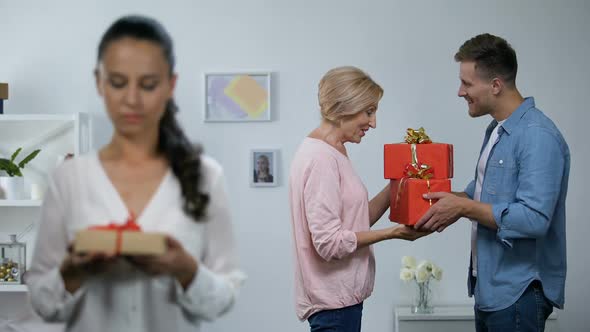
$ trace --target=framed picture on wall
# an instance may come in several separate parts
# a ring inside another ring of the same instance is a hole
[[[277,168],[279,151],[275,149],[252,149],[250,155],[250,183],[252,187],[272,187],[278,185],[278,177]]]
[[[271,72],[232,72],[230,73],[207,73],[204,75],[205,97],[204,118],[205,122],[246,122],[267,121],[271,120]]]

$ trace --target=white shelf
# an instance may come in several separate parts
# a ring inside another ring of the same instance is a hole
[[[15,121],[19,122],[24,121],[72,121],[76,120],[77,114],[68,114],[0,114],[0,121]]]
[[[41,200],[6,200],[0,199],[0,207],[39,207],[43,204]]]
[[[441,306],[437,307],[434,307],[434,312],[430,314],[413,314],[410,307],[396,307],[395,311],[396,319],[399,321],[437,321],[446,320],[451,321],[474,320],[474,311],[473,306]],[[549,316],[548,320],[553,320],[558,317],[555,311]]]
[[[394,327],[396,332],[412,332],[435,331],[472,332],[474,329],[474,312],[473,305],[457,305],[453,306],[435,306],[432,314],[412,314],[410,307],[405,306],[395,307]],[[556,312],[554,311],[549,317],[546,323],[545,331],[550,332],[555,332],[559,331]]]
[[[28,289],[26,285],[20,284],[10,285],[4,284],[0,284],[0,292],[28,292]]]
[[[416,314],[412,313],[410,307],[397,307],[395,311],[398,320],[473,320],[474,316],[473,307],[461,306],[447,306],[443,307],[434,307],[434,313],[428,314]]]

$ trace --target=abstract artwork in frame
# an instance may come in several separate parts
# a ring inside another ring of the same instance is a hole
[[[204,116],[205,122],[246,122],[271,121],[271,72],[231,72],[229,73],[205,73],[205,112]]]

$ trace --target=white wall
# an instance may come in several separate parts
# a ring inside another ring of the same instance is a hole
[[[225,166],[242,264],[249,277],[235,308],[229,315],[206,327],[207,331],[308,331],[307,323],[298,323],[293,310],[292,246],[286,180],[291,158],[300,141],[319,121],[316,93],[317,82],[325,71],[338,65],[355,65],[367,71],[386,91],[379,108],[377,129],[369,132],[360,146],[350,146],[351,158],[372,196],[386,184],[382,176],[382,144],[401,140],[406,127],[424,126],[435,140],[455,144],[455,190],[461,190],[472,175],[488,118],[469,119],[464,100],[457,98],[458,66],[453,60],[454,53],[465,40],[484,31],[504,36],[515,48],[521,64],[517,83],[523,95],[534,95],[538,106],[556,121],[570,145],[573,158],[568,203],[568,276],[566,288],[566,310],[558,314],[562,331],[580,331],[590,323],[587,306],[590,290],[584,268],[590,224],[584,207],[589,159],[585,133],[590,119],[583,99],[590,89],[588,59],[590,55],[590,3],[586,1],[395,1],[387,0],[343,1],[179,1],[157,2],[137,1],[103,1],[90,4],[76,1],[38,2],[0,0],[0,81],[11,83],[11,99],[4,104],[7,113],[62,113],[83,111],[93,113],[96,147],[105,143],[112,132],[93,86],[92,72],[99,36],[113,20],[125,13],[140,13],[155,16],[168,28],[176,43],[179,79],[176,96],[181,109],[180,118],[191,138],[203,143],[207,151]],[[463,220],[446,231],[412,243],[392,241],[376,245],[377,273],[375,291],[365,304],[363,331],[393,331],[393,306],[409,303],[411,294],[398,280],[400,256],[410,254],[433,260],[445,269],[444,278],[436,290],[438,304],[468,304],[465,283],[469,251],[469,224]],[[275,121],[268,123],[202,123],[202,76],[205,71],[273,70]],[[250,188],[248,184],[249,149],[258,147],[282,149],[281,186],[274,188]],[[4,301],[0,293],[0,313],[11,308],[12,300]],[[386,216],[378,224],[388,226]]]

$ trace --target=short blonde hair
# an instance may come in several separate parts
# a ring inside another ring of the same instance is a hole
[[[318,99],[322,117],[327,120],[333,122],[338,122],[342,119],[356,114],[371,107],[376,107],[383,94],[383,89],[376,83],[372,80],[370,76],[358,68],[352,66],[336,67],[328,71],[322,78],[319,83]]]

